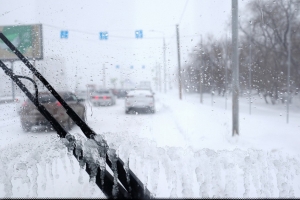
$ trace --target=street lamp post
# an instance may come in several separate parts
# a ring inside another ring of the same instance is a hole
[[[164,58],[164,93],[166,93],[166,87],[167,89],[166,83],[167,85],[166,76],[166,50],[165,37],[163,37],[163,44]]]
[[[165,94],[167,89],[166,83],[167,85],[166,77],[166,73],[167,75],[166,70],[166,46],[165,39],[165,35],[163,31],[150,30],[151,32],[155,32],[162,33],[163,35],[163,57],[164,55],[163,59],[164,73],[164,92]]]
[[[238,39],[238,0],[232,0],[232,91],[233,89],[232,96],[232,136],[239,135],[239,62]]]
[[[181,69],[180,53],[180,47],[179,32],[179,26],[177,23],[176,28],[177,44],[177,52],[178,56],[177,54],[178,62],[178,81],[179,89],[178,87],[179,91],[179,98],[181,101],[182,97],[182,90]]]
[[[201,105],[203,102],[203,81],[204,83],[203,78],[203,55],[202,57],[203,50],[202,35],[201,36],[201,43],[200,58],[201,58],[200,69],[199,84],[200,100]]]
[[[202,51],[201,53],[202,49],[202,36],[201,39],[201,50],[199,52],[195,53],[191,53],[192,56],[196,56],[194,57],[194,61],[193,63],[197,66],[198,64],[199,68],[199,86],[200,100],[201,105],[203,102],[203,93],[202,82],[203,84],[202,76],[203,72],[202,70],[203,62]],[[200,62],[198,62],[197,58],[200,58]]]

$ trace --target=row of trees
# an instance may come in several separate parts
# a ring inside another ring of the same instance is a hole
[[[240,85],[241,92],[246,93],[251,90],[260,95],[264,96],[266,103],[269,103],[268,97],[274,105],[277,102],[286,100],[288,83],[288,57],[290,51],[290,93],[297,94],[300,83],[300,43],[299,1],[291,0],[292,1],[280,0],[273,1],[267,0],[253,0],[247,6],[249,13],[248,19],[240,20],[239,53],[240,65],[239,63]],[[226,36],[221,39],[214,39],[211,35],[198,43],[198,49],[194,49],[190,56],[191,62],[184,66],[183,81],[185,90],[199,91],[201,87],[203,92],[213,92],[223,96],[226,92],[230,92],[231,84],[231,38]]]

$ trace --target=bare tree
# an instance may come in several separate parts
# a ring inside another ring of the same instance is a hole
[[[299,35],[297,32],[300,26],[299,22],[295,19],[299,18],[299,5],[298,1],[288,1],[282,0],[272,1],[268,0],[260,1],[256,0],[249,3],[248,7],[251,11],[251,17],[241,24],[240,28],[244,35],[243,44],[245,48],[242,56],[246,57],[250,45],[245,42],[250,39],[253,45],[253,64],[255,68],[253,72],[254,86],[265,98],[266,103],[268,103],[267,97],[271,97],[271,101],[274,105],[278,99],[283,98],[280,94],[285,92],[287,85],[287,66],[288,46],[287,35],[290,26],[292,31],[291,38],[293,46],[292,51],[291,62],[293,67],[292,76],[292,80],[294,87],[300,87],[299,76],[299,65],[300,61],[296,55],[299,53],[300,42],[299,41]],[[252,28],[251,33],[249,27],[250,25]],[[291,6],[292,10],[289,10],[289,6]]]

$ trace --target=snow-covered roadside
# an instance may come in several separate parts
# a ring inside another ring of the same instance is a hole
[[[233,197],[289,197],[294,196],[299,197],[300,193],[299,182],[299,141],[298,132],[299,126],[295,119],[288,125],[279,117],[268,114],[250,117],[245,113],[241,112],[241,136],[237,138],[231,138],[231,113],[211,106],[195,104],[192,99],[182,101],[176,100],[177,96],[161,95],[160,99],[161,105],[156,117],[152,119],[153,127],[158,127],[150,137],[141,132],[139,136],[147,139],[140,139],[125,133],[120,134],[106,133],[107,139],[119,147],[120,157],[126,158],[130,155],[134,155],[131,167],[141,177],[148,175],[142,181],[151,183],[148,188],[152,191],[158,191],[157,196],[166,198],[170,195],[174,197],[192,197],[215,196],[222,197],[226,196]],[[159,176],[160,180],[157,184],[156,176],[150,175],[152,171],[159,163]],[[134,166],[139,157],[142,161],[139,167]],[[143,168],[148,158],[148,163],[153,163],[147,169]],[[166,177],[165,185],[159,184],[164,181],[160,177]],[[181,144],[177,142],[179,137]]]
[[[274,106],[262,106],[261,101],[252,105],[254,110],[250,116],[248,112],[248,103],[246,98],[240,98],[240,137],[236,138],[231,138],[231,132],[232,114],[230,109],[232,104],[229,98],[226,111],[224,105],[225,99],[220,97],[214,97],[215,105],[211,106],[210,100],[210,96],[206,95],[205,101],[204,105],[199,103],[199,95],[193,95],[185,94],[184,98],[181,102],[173,92],[173,95],[162,96],[162,102],[168,102],[163,105],[172,111],[172,116],[180,125],[186,137],[189,138],[190,143],[195,149],[208,148],[216,150],[223,149],[231,150],[235,148],[246,150],[250,148],[259,149],[268,151],[275,150],[281,150],[292,154],[300,152],[300,119],[300,109],[291,109],[290,116],[290,120],[289,124],[286,123],[285,116],[280,116],[281,110],[284,106],[280,105]]]
[[[0,156],[0,181],[0,196],[3,197],[105,197],[98,187],[90,183],[89,182],[89,178],[85,171],[80,168],[77,161],[72,154],[67,154],[67,150],[65,146],[56,135],[48,135],[42,140],[37,139],[25,140],[22,143],[14,144],[5,148],[4,152],[2,148]]]
[[[185,95],[184,100],[178,101],[176,94],[158,95],[157,100],[157,113],[153,115],[124,115],[124,102],[119,99],[116,106],[101,108],[88,107],[88,123],[96,132],[102,134],[108,142],[109,146],[116,149],[118,154],[124,161],[129,159],[129,166],[149,189],[153,193],[158,197],[280,197],[300,197],[300,162],[297,132],[299,128],[295,118],[298,115],[292,115],[291,123],[287,126],[282,118],[269,113],[259,114],[249,116],[241,107],[241,135],[237,138],[232,138],[230,132],[231,113],[215,106],[198,104],[194,95]],[[0,196],[23,197],[29,196],[48,197],[75,197],[102,196],[101,191],[97,188],[90,188],[89,179],[84,171],[80,179],[79,164],[74,158],[70,160],[65,149],[53,133],[30,133],[26,135],[20,134],[23,140],[7,140],[10,144],[1,149],[0,156],[1,160],[0,167],[3,173],[0,179]],[[71,133],[79,133],[79,128],[74,128]],[[23,189],[20,193],[18,187]],[[10,111],[6,110],[8,116]]]

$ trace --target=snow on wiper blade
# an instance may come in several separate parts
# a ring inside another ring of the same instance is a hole
[[[0,32],[0,39],[6,44],[44,85],[50,92],[66,110],[66,112],[71,119],[80,127],[82,131],[89,141],[85,146],[93,147],[93,151],[91,148],[87,148],[86,151],[90,150],[95,153],[84,153],[84,148],[80,158],[74,153],[78,152],[73,149],[73,154],[79,161],[83,159],[86,164],[86,171],[93,179],[95,172],[95,167],[99,168],[100,159],[91,159],[90,155],[94,156],[97,148],[102,148],[104,139],[101,143],[100,136],[95,133],[74,111],[47,81],[12,43],[6,38],[4,34]],[[103,185],[98,171],[96,172],[97,176],[95,176],[97,185],[105,194],[109,198],[115,197],[116,198],[143,198],[150,199],[151,196],[149,191],[131,170],[125,170],[123,161],[119,158],[115,162],[110,160],[106,152],[105,154],[106,162],[109,167],[115,170],[118,170],[117,178],[114,177],[105,170],[103,175],[105,184]],[[74,138],[68,135],[68,133],[55,119],[39,101],[37,89],[36,92],[36,97],[34,97],[14,73],[0,60],[0,66],[4,71],[20,88],[34,104],[42,115],[47,119],[60,136],[68,141],[66,144],[69,149],[71,145],[68,143],[74,144]],[[119,179],[126,189],[124,189],[120,183],[116,183],[116,179]],[[127,182],[127,177],[130,177],[131,183]],[[98,150],[99,155],[104,153],[102,152]],[[132,190],[131,195],[128,193]],[[34,81],[35,87],[37,87],[35,83]],[[117,185],[118,189],[115,189]]]

